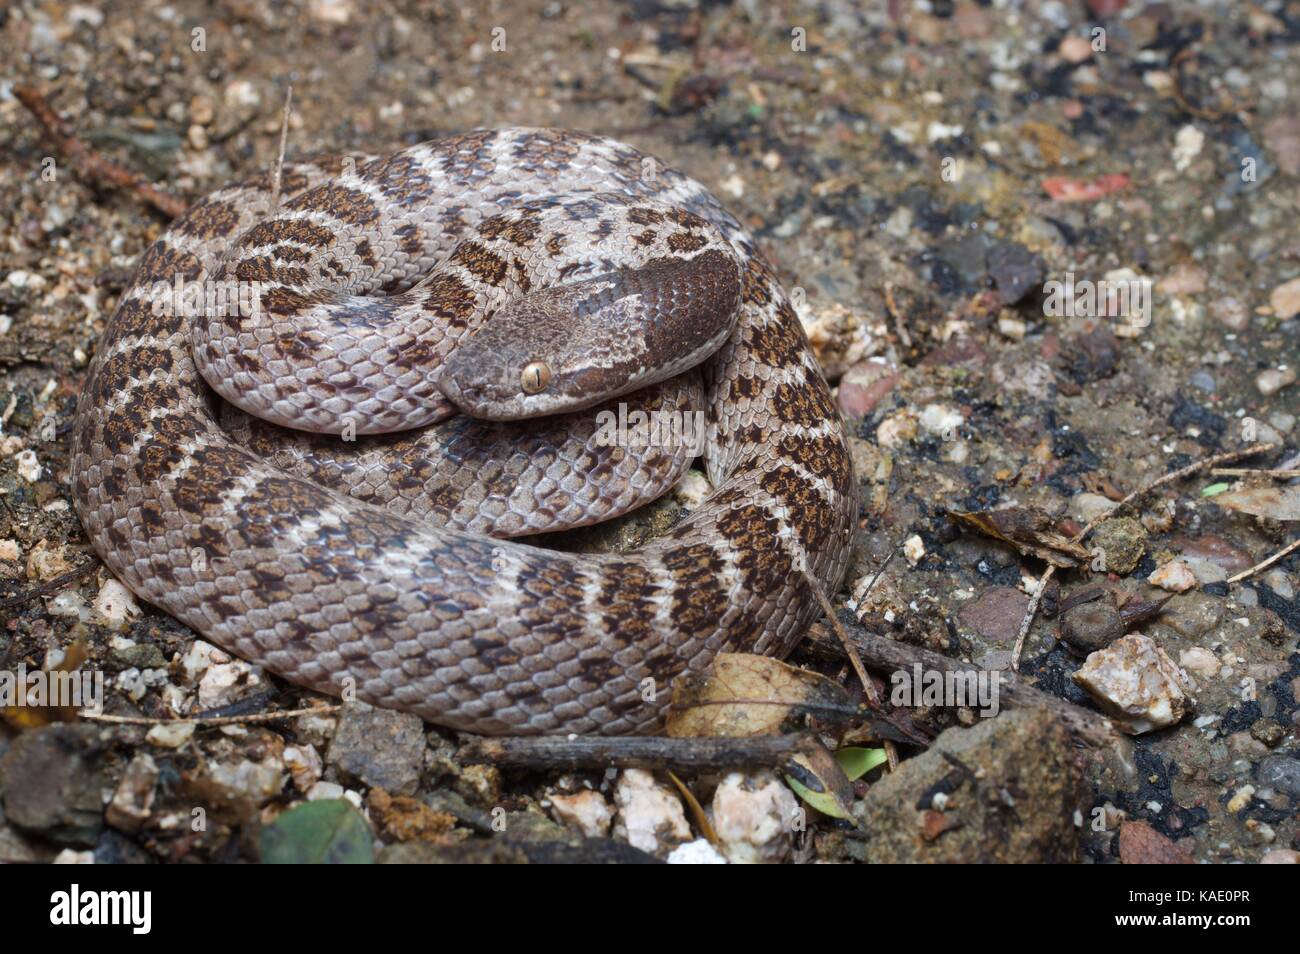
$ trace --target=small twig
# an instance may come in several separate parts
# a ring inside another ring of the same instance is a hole
[[[107,185],[130,191],[146,203],[171,218],[179,217],[189,207],[185,201],[168,194],[107,159],[79,139],[55,112],[46,99],[36,88],[27,86],[14,86],[13,94],[32,114],[41,126],[57,151],[77,168],[82,178],[93,186]]]
[[[1232,583],[1237,583],[1272,565],[1300,547],[1300,537],[1284,548],[1268,558],[1252,567],[1230,578],[1225,582]]]
[[[1166,484],[1180,480],[1206,469],[1224,463],[1267,452],[1276,449],[1279,445],[1271,443],[1257,443],[1235,451],[1225,452],[1199,461],[1164,475],[1147,485],[1134,491],[1120,501],[1113,510],[1094,519],[1080,533],[1074,542],[1079,542],[1083,537],[1119,510],[1150,491]]]
[[[1300,469],[1261,469],[1239,468],[1213,468],[1210,473],[1214,476],[1249,477],[1255,476],[1260,477],[1268,477],[1278,479],[1286,479],[1300,477]]]
[[[871,578],[867,585],[862,591],[861,598],[855,592],[854,599],[859,601],[869,595],[892,560],[902,547],[903,542],[900,538],[887,554]]]
[[[1094,518],[1073,537],[1071,542],[1078,544],[1102,523],[1136,500],[1159,487],[1182,479],[1217,465],[1262,453],[1275,449],[1278,445],[1270,443],[1256,443],[1245,448],[1215,455],[1166,474],[1129,494],[1117,503],[1115,507]],[[1012,670],[1018,672],[1021,655],[1026,638],[1048,583],[1054,574],[1056,566],[1048,566],[1031,597],[1012,652]]]
[[[703,737],[673,738],[660,736],[602,737],[561,736],[470,738],[460,747],[456,757],[463,763],[494,764],[500,768],[575,771],[614,767],[662,770],[669,766],[686,770],[707,771],[764,765],[781,767],[793,756],[809,751],[820,744],[810,732],[793,734],[726,738]]]
[[[811,575],[805,571],[805,578],[822,609],[830,625],[837,635],[852,666],[865,691],[872,708],[882,712],[882,704],[877,690],[832,605],[819,584]],[[896,747],[891,740],[882,740],[887,755],[891,772],[897,769],[899,760]]]
[[[1170,66],[1171,81],[1170,90],[1178,106],[1193,117],[1208,122],[1218,122],[1231,113],[1235,105],[1230,95],[1224,93],[1220,94],[1221,105],[1220,109],[1212,109],[1192,103],[1187,97],[1182,88],[1183,72],[1183,64],[1198,57],[1200,53],[1192,46],[1187,46],[1178,52],[1171,61]]]
[[[1012,652],[1011,667],[1012,671],[1018,672],[1023,647],[1043,596],[1056,569],[1056,565],[1049,565],[1044,573],[1037,582],[1022,620]]]
[[[85,564],[44,583],[38,585],[23,593],[18,594],[0,601],[0,610],[6,610],[25,603],[35,598],[49,594],[57,591],[67,584],[79,578],[99,565],[99,558],[92,556],[91,560]]]
[[[229,704],[202,711],[190,717],[196,720],[204,720],[245,715],[261,714],[265,708],[275,700],[279,694],[279,690],[272,688],[258,694],[244,698]]]
[[[262,723],[307,715],[334,714],[342,709],[341,704],[302,708],[300,709],[229,716],[169,719],[128,716],[120,716],[80,712],[80,717],[87,720],[105,723],[144,726],[151,726],[189,724],[211,726]]]
[[[912,348],[912,340],[903,321],[903,317],[895,301],[892,283],[886,283],[884,290],[887,308],[894,321],[895,329],[904,348]]]
[[[271,212],[273,213],[278,210],[281,192],[282,180],[282,172],[285,159],[288,131],[290,121],[293,87],[289,84],[283,109],[278,156],[272,180]]]
[[[1038,707],[1047,709],[1062,719],[1079,738],[1092,745],[1107,745],[1118,737],[1110,720],[1104,716],[1026,684],[1018,674],[998,670],[998,706],[1008,708]],[[981,673],[977,667],[929,650],[873,633],[860,626],[850,625],[850,638],[868,666],[886,672],[907,670],[919,664],[928,671]],[[825,636],[820,636],[821,645],[830,646],[835,645]]]

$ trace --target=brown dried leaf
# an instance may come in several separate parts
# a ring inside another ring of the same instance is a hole
[[[715,847],[721,847],[721,842],[707,814],[698,800],[688,786],[672,771],[668,771],[668,776],[678,790],[691,813],[697,828],[706,839]]]
[[[1115,502],[1121,501],[1126,497],[1126,493],[1114,485],[1110,478],[1105,475],[1094,472],[1088,472],[1080,475],[1080,479],[1086,489],[1092,492],[1100,494]]]
[[[27,697],[27,683],[15,680],[15,698],[12,703],[0,708],[0,717],[16,729],[22,730],[41,727],[56,722],[76,722],[80,714],[76,706],[53,706],[46,701],[34,705]],[[66,649],[62,662],[48,672],[55,673],[76,673],[89,657],[89,650],[84,640],[78,636]]]
[[[1286,486],[1263,486],[1220,494],[1210,498],[1213,503],[1240,512],[1281,521],[1293,521],[1300,520],[1300,487]]]
[[[1074,568],[1089,561],[1090,555],[1086,549],[1053,529],[1053,521],[1043,510],[1029,507],[1013,507],[994,511],[977,511],[973,512],[949,511],[950,517],[960,524],[992,538],[1008,543],[1023,555],[1031,555],[1059,568]]]
[[[786,767],[786,781],[799,797],[824,815],[845,820],[853,820],[851,809],[854,798],[854,786],[833,754],[822,745],[816,745],[807,752],[795,755]]]
[[[679,682],[675,689],[666,728],[667,734],[674,737],[738,737],[778,733],[783,723],[792,715],[808,711],[824,711],[842,714],[855,712],[856,708],[847,691],[837,683],[818,674],[796,668],[766,656],[737,653],[723,653],[716,656],[710,671]]]

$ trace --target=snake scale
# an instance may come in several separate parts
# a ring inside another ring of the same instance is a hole
[[[302,686],[407,711],[449,728],[492,734],[648,732],[661,725],[674,679],[704,669],[719,651],[786,653],[818,610],[809,579],[833,593],[847,566],[858,495],[841,419],[787,296],[744,228],[701,185],[625,144],[577,132],[515,127],[434,140],[386,156],[285,164],[278,205],[269,173],[213,192],[173,223],[148,250],[104,332],[84,386],[73,434],[73,498],[92,545],[120,581],[225,649]],[[621,515],[671,488],[701,450],[713,490],[672,528],[630,553],[570,553],[510,539]],[[608,441],[593,422],[629,409],[702,418],[703,444]],[[255,284],[258,309],[219,308],[197,321],[185,307],[159,307],[159,289],[194,282]]]

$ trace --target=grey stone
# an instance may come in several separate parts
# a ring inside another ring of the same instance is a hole
[[[1282,754],[1273,754],[1263,759],[1259,764],[1256,771],[1256,778],[1261,787],[1268,787],[1295,798],[1300,798],[1300,759]]]
[[[1108,646],[1114,641],[1124,635],[1125,627],[1119,612],[1108,598],[1104,597],[1072,607],[1064,615],[1061,622],[1062,639],[1085,655]]]
[[[57,844],[84,847],[93,846],[103,826],[103,807],[101,793],[106,784],[100,761],[101,748],[98,729],[85,725],[55,724],[31,730],[18,736],[0,761],[0,783],[5,815],[10,824]]]
[[[417,787],[422,766],[425,742],[422,722],[416,715],[371,707],[362,703],[349,703],[342,711],[333,740],[328,751],[328,761],[347,776],[357,779],[369,786],[382,788],[393,794],[413,795]]]
[[[1193,591],[1181,595],[1166,605],[1159,616],[1160,622],[1187,639],[1197,639],[1220,624],[1224,614],[1224,603],[1222,598]],[[1213,563],[1206,563],[1207,567],[1218,569]],[[1200,577],[1193,566],[1193,573]]]
[[[112,650],[111,661],[117,668],[124,669],[135,668],[142,669],[158,669],[166,667],[166,660],[160,648],[152,644],[139,644],[128,648]]]
[[[989,250],[987,257],[988,270],[998,288],[999,296],[1004,304],[1013,304],[1021,300],[1032,290],[1042,286],[1044,273],[1044,260],[1018,243],[998,243]]]

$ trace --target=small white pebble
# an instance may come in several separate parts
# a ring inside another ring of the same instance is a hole
[[[671,851],[665,860],[670,864],[727,864],[726,860],[707,840],[701,838],[681,845]]]
[[[19,452],[16,456],[17,473],[21,478],[29,483],[35,483],[40,479],[43,469],[34,451],[28,449]]]
[[[140,615],[141,610],[132,593],[123,585],[115,579],[109,579],[102,586],[93,604],[95,611],[103,622],[111,628],[117,629],[126,628],[135,617]]]
[[[155,725],[147,733],[146,740],[151,744],[159,747],[177,749],[183,746],[193,736],[196,726],[193,722],[178,722],[169,724]]]

